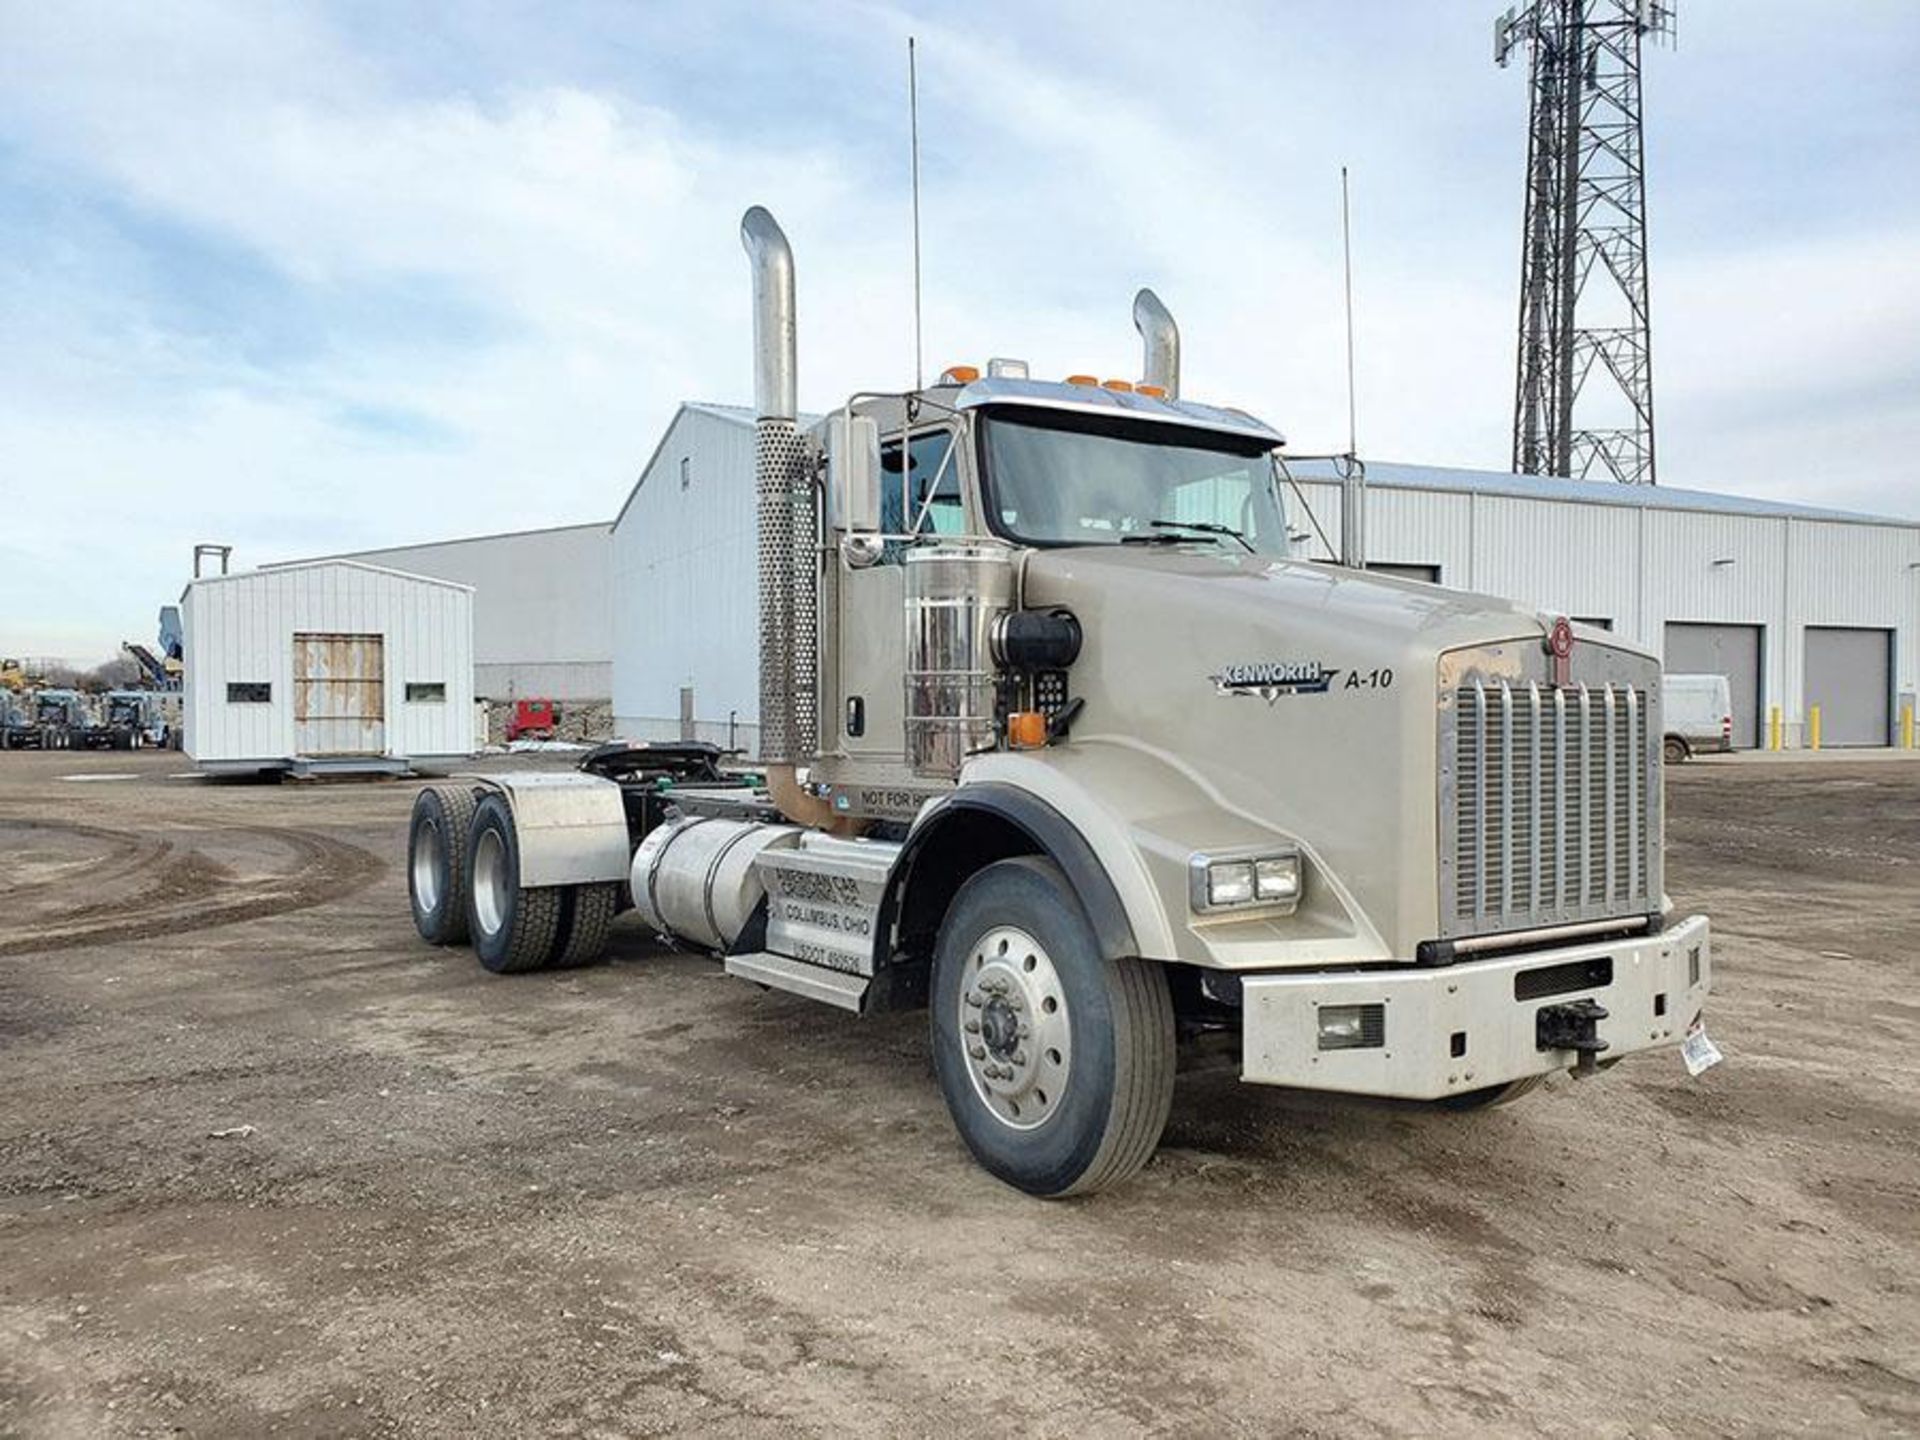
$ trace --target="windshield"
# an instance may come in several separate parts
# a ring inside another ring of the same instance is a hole
[[[1278,555],[1287,553],[1285,522],[1275,494],[1271,453],[1260,441],[1134,424],[1117,428],[1112,421],[1064,413],[1022,412],[1017,419],[1001,413],[985,421],[984,452],[988,510],[997,530],[1012,539],[1040,545],[1208,543]]]

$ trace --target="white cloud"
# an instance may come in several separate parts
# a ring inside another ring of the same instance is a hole
[[[1523,85],[1487,65],[1484,29],[1423,14],[1418,24],[1224,7],[1204,27],[1095,12],[905,13],[886,7],[701,12],[691,62],[738,68],[694,75],[630,37],[588,65],[598,34],[534,53],[534,31],[445,27],[442,71],[396,48],[410,31],[346,29],[312,8],[43,7],[14,13],[0,67],[0,144],[53,199],[51,229],[0,288],[12,332],[0,353],[0,648],[47,649],[143,636],[152,606],[176,593],[194,540],[233,540],[241,560],[610,516],[677,400],[746,397],[747,278],[734,227],[747,202],[771,205],[799,252],[803,401],[825,407],[852,389],[905,383],[910,359],[901,38],[923,37],[928,365],[1022,354],[1042,373],[1133,374],[1132,288],[1152,283],[1182,320],[1191,392],[1262,412],[1309,450],[1345,443],[1337,167],[1354,165],[1361,443],[1378,458],[1498,466],[1507,453]],[[1816,443],[1846,455],[1801,483],[1800,499],[1914,509],[1881,475],[1914,437],[1912,406],[1873,402],[1877,377],[1915,373],[1912,228],[1774,240],[1733,224],[1655,251],[1656,357],[1668,482],[1772,490],[1768,458]],[[288,286],[305,321],[300,345],[236,338],[221,327],[222,276],[185,297],[141,227],[230,254]],[[675,26],[652,11],[633,21],[655,37]],[[1822,395],[1854,418],[1829,422]],[[392,296],[392,323],[367,321]]]

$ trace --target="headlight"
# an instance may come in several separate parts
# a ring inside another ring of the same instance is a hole
[[[1195,854],[1189,860],[1189,891],[1191,908],[1199,914],[1241,909],[1292,910],[1301,894],[1302,864],[1297,850],[1262,854],[1243,852],[1229,855]]]
[[[1278,901],[1291,902],[1298,899],[1300,884],[1300,868],[1298,854],[1262,858],[1255,862],[1255,887],[1257,898],[1263,901]]]
[[[1255,864],[1250,861],[1216,862],[1209,866],[1207,874],[1207,897],[1210,908],[1243,904],[1255,897]]]

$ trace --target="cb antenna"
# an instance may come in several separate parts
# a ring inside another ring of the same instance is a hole
[[[1357,426],[1356,413],[1352,275],[1348,168],[1344,164],[1341,168],[1341,206],[1343,249],[1348,405],[1349,413],[1349,455],[1357,455]]]
[[[917,62],[915,37],[909,35],[907,44],[909,67],[910,163],[912,201],[912,249],[914,388],[916,392],[924,388],[921,305],[920,173],[917,116]]]

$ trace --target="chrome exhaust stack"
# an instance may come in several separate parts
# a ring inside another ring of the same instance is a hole
[[[765,207],[755,206],[746,211],[741,222],[742,242],[751,262],[753,285],[754,366],[754,401],[758,418],[794,422],[797,417],[797,342],[794,264],[791,247],[779,224]]]
[[[1134,323],[1142,338],[1144,354],[1142,383],[1159,387],[1169,400],[1179,399],[1180,341],[1178,327],[1172,315],[1151,289],[1141,288],[1135,298],[1133,308]]]
[[[742,216],[741,237],[752,268],[756,437],[756,512],[758,544],[760,759],[768,763],[805,764],[813,760],[817,741],[817,544],[814,494],[798,427],[796,303],[793,252],[780,226],[767,209],[755,205]]]

